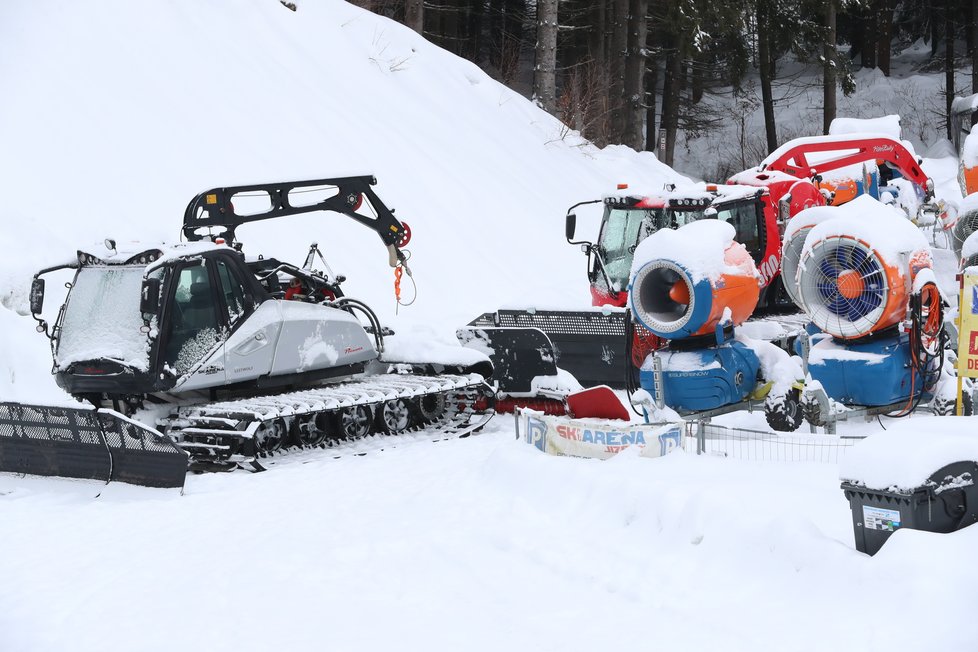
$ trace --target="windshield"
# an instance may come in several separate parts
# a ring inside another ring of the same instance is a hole
[[[57,364],[60,369],[74,362],[103,358],[114,360],[143,371],[148,370],[148,338],[140,329],[144,324],[139,309],[144,267],[140,266],[83,267],[77,273],[66,304],[57,350]]]
[[[672,208],[618,208],[606,206],[604,219],[598,241],[597,246],[614,291],[624,290],[627,285],[635,247],[650,234],[662,228],[676,228],[704,217],[703,209],[679,210]],[[604,276],[598,272],[597,281],[604,286]]]

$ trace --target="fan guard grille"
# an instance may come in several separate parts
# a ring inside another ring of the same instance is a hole
[[[798,273],[798,287],[801,300],[813,323],[824,331],[841,338],[851,338],[864,335],[872,331],[883,317],[890,292],[885,266],[875,252],[864,243],[850,237],[834,237],[817,242],[802,259]]]

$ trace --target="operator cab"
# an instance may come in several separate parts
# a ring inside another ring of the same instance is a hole
[[[634,253],[639,243],[656,231],[666,228],[675,229],[694,221],[713,218],[728,222],[735,227],[737,242],[744,244],[756,263],[760,264],[764,256],[767,240],[762,202],[758,198],[755,191],[734,193],[733,197],[713,191],[701,193],[656,197],[610,197],[605,199],[604,216],[595,249],[600,261],[592,260],[589,274],[591,283],[611,292],[623,292],[627,288]],[[607,280],[596,267],[603,262]]]
[[[178,377],[190,371],[230,335],[269,296],[245,269],[239,252],[227,247],[205,243],[172,246],[166,252],[157,248],[124,259],[118,254],[101,258],[79,251],[77,269],[68,296],[52,332],[57,383],[72,394],[118,391],[135,394],[170,389]]]

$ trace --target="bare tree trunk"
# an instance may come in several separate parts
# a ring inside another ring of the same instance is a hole
[[[879,3],[879,11],[876,17],[878,27],[877,46],[877,64],[879,68],[885,76],[890,77],[890,71],[891,47],[894,13],[894,0],[881,0]]]
[[[671,166],[673,164],[678,124],[681,79],[682,73],[682,55],[679,49],[679,40],[676,35],[672,35],[669,51],[666,57],[666,63],[663,89],[661,130],[665,131],[665,150],[662,161]]]
[[[459,0],[441,0],[441,23],[442,47],[455,54],[459,54]]]
[[[656,137],[656,112],[658,77],[658,60],[651,54],[646,60],[645,74],[646,104],[646,142],[645,149],[654,152],[657,146]],[[647,28],[647,48],[650,53],[655,52],[654,30]]]
[[[971,0],[971,23],[968,27],[968,31],[971,32],[971,93],[978,93],[978,0]]]
[[[946,97],[946,124],[948,139],[952,139],[951,110],[955,92],[954,67],[954,29],[955,25],[952,13],[952,0],[945,0],[944,6],[945,12],[944,20],[945,24],[945,75]]]
[[[624,143],[639,151],[643,149],[645,142],[643,130],[645,117],[644,92],[645,63],[646,59],[644,54],[647,35],[647,22],[648,0],[630,0],[629,15],[628,41],[625,77],[626,114]]]
[[[766,138],[768,153],[774,151],[778,146],[778,141],[774,108],[772,84],[775,72],[770,47],[769,12],[770,8],[765,0],[757,0],[756,26],[758,43],[758,63],[759,67]]]
[[[613,0],[613,14],[610,44],[611,50],[609,60],[610,84],[609,98],[611,107],[611,137],[614,142],[622,142],[625,123],[624,98],[624,62],[628,41],[628,18],[629,0]]]
[[[823,70],[823,133],[828,134],[831,123],[836,116],[837,111],[836,94],[837,81],[836,32],[836,0],[827,0],[826,5],[824,26],[826,31],[823,52],[824,61]]]
[[[420,34],[424,34],[424,0],[405,0],[405,24],[412,29]]]
[[[556,70],[558,15],[558,0],[537,0],[537,39],[535,53],[536,59],[534,69],[533,96],[536,102],[549,113],[554,114],[556,109]]]

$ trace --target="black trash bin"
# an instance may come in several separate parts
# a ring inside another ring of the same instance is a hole
[[[894,531],[903,527],[937,533],[949,533],[978,522],[978,462],[961,460],[943,467],[934,473],[920,486],[906,490],[884,490],[868,489],[855,479],[844,481],[841,486],[850,504],[852,515],[856,549],[870,555],[875,554]]]

